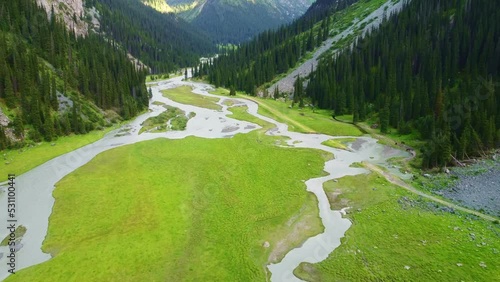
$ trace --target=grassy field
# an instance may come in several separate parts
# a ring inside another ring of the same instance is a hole
[[[327,260],[313,265],[304,263],[294,272],[301,278],[307,281],[495,281],[500,275],[498,264],[500,245],[500,225],[476,219],[472,216],[459,213],[454,214],[444,211],[433,203],[428,202],[392,185],[380,176],[373,173],[364,177],[359,176],[342,178],[337,182],[328,182],[325,187],[333,208],[349,206],[351,212],[347,215],[354,223],[347,232],[342,245],[331,254]]]
[[[219,100],[219,99],[211,97],[204,96],[192,93],[191,87],[187,86],[182,86],[177,88],[173,89],[162,90],[163,96],[172,100],[179,103],[193,105],[199,107],[211,109],[216,110],[221,110],[222,108],[220,105],[216,104]]]
[[[267,130],[272,128],[273,124],[270,123],[260,119],[252,115],[247,112],[248,108],[245,106],[239,106],[235,107],[230,107],[228,110],[232,112],[232,114],[227,116],[238,120],[248,121],[259,125],[263,127],[263,129]]]
[[[270,260],[280,259],[290,247],[300,245],[304,239],[323,230],[317,215],[317,201],[313,195],[305,191],[304,179],[321,175],[324,160],[332,156],[313,150],[274,147],[272,137],[258,140],[256,132],[227,139],[204,139],[191,137],[181,140],[158,139],[118,148],[103,153],[59,182],[53,194],[56,199],[43,249],[54,256],[51,260],[18,272],[5,281],[72,281],[76,280],[97,281],[234,281],[235,277],[243,281],[264,281],[266,277],[265,267]],[[264,242],[270,242],[267,249]],[[283,245],[277,249],[278,242]]]
[[[12,173],[19,175],[32,169],[56,157],[77,149],[100,139],[107,133],[113,129],[117,129],[117,125],[100,131],[93,131],[84,135],[73,135],[60,137],[56,140],[51,142],[42,142],[32,147],[25,147],[21,149],[17,149],[5,150],[0,152],[3,158],[3,162],[0,163],[0,170],[2,173],[0,176],[0,182],[7,180],[7,174]],[[53,147],[52,144],[56,144]]]

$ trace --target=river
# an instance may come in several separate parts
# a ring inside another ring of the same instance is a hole
[[[210,85],[183,81],[180,76],[162,82],[152,87],[153,97],[150,102],[150,111],[138,117],[122,128],[111,132],[98,141],[53,159],[21,175],[16,177],[16,213],[17,225],[24,225],[28,230],[17,247],[16,260],[16,271],[50,260],[51,255],[43,252],[41,248],[48,229],[49,218],[54,204],[52,193],[57,182],[67,175],[88,162],[98,154],[116,147],[159,138],[181,139],[190,136],[205,138],[228,138],[240,133],[244,134],[261,127],[249,122],[241,121],[226,117],[230,113],[223,103],[226,98],[209,94]],[[384,165],[388,158],[408,155],[404,152],[378,144],[375,139],[368,137],[361,137],[350,147],[351,151],[339,150],[320,144],[325,141],[336,137],[320,134],[305,134],[288,131],[288,126],[257,113],[258,106],[255,102],[238,98],[227,98],[246,105],[249,113],[277,126],[266,134],[289,137],[288,144],[295,147],[320,149],[334,154],[335,159],[326,162],[324,168],[328,175],[306,181],[307,189],[316,195],[323,224],[325,228],[323,233],[308,239],[302,246],[287,253],[282,261],[268,266],[272,281],[301,281],[293,275],[293,270],[302,262],[318,262],[323,260],[340,244],[340,240],[351,224],[349,220],[342,217],[344,211],[332,211],[322,185],[326,181],[348,175],[367,173],[365,169],[348,167],[354,162],[367,161]],[[197,115],[189,121],[185,131],[171,131],[164,133],[139,133],[142,122],[165,111],[164,107],[152,104],[155,100],[181,109],[187,113],[193,112]],[[177,103],[162,96],[160,90],[178,87],[182,85],[188,85],[194,88],[193,93],[220,98],[221,111],[211,110]],[[8,247],[0,247],[0,280],[9,276],[7,262]],[[0,222],[7,224],[7,202],[5,190],[7,186],[2,186],[0,197]],[[0,228],[0,238],[8,236],[8,229]]]

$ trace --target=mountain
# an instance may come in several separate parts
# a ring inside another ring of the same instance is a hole
[[[260,32],[271,28],[275,28],[283,24],[288,23],[302,15],[306,11],[314,0],[299,0],[295,1],[291,0],[167,0],[167,5],[175,12],[185,19],[189,21],[195,26],[204,31],[218,43],[237,43],[248,40]],[[152,2],[158,0],[142,0],[146,2]]]

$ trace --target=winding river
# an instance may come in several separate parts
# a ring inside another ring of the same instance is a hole
[[[16,177],[17,201],[16,217],[19,225],[24,225],[27,229],[16,254],[16,271],[48,260],[52,257],[40,249],[47,232],[49,219],[54,202],[52,194],[57,182],[67,175],[88,162],[98,154],[116,147],[157,138],[181,139],[190,136],[206,138],[228,138],[240,133],[247,133],[260,127],[252,123],[233,119],[228,117],[229,112],[223,103],[226,98],[206,93],[212,88],[208,84],[185,82],[179,77],[163,81],[152,87],[153,95],[151,102],[157,101],[179,108],[188,113],[193,111],[197,115],[188,121],[186,131],[171,131],[164,133],[139,133],[142,122],[151,117],[156,116],[166,110],[162,106],[150,104],[150,111],[140,116],[122,128],[111,132],[96,142],[55,158],[21,175]],[[323,260],[340,244],[340,240],[351,224],[349,220],[342,217],[344,211],[332,211],[322,185],[326,181],[348,175],[355,175],[367,173],[366,169],[350,167],[351,163],[365,161],[385,165],[387,159],[398,156],[406,156],[407,153],[378,144],[374,138],[360,137],[350,147],[350,151],[340,150],[325,146],[320,144],[328,139],[341,138],[320,134],[305,134],[288,131],[287,125],[258,114],[258,105],[254,102],[245,99],[229,98],[247,106],[251,114],[276,126],[266,134],[289,137],[288,144],[294,147],[319,149],[333,153],[336,158],[326,162],[324,168],[328,175],[306,181],[307,190],[317,195],[320,214],[324,227],[324,232],[307,240],[303,245],[288,252],[280,263],[268,265],[272,281],[302,281],[293,275],[293,270],[302,262],[316,263]],[[221,111],[211,110],[177,103],[162,96],[160,90],[178,87],[182,85],[188,85],[194,88],[193,93],[220,98]],[[7,263],[7,247],[0,247],[0,280],[4,279],[9,275]],[[5,190],[7,186],[2,186],[0,197],[0,222],[7,223],[7,202]],[[8,235],[8,229],[0,228],[0,237],[3,238]]]

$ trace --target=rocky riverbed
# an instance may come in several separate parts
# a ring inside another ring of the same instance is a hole
[[[435,193],[457,202],[461,205],[495,216],[500,216],[500,161],[497,156],[496,160],[484,160],[465,168],[455,168],[451,170],[450,177],[457,178],[453,183]]]

